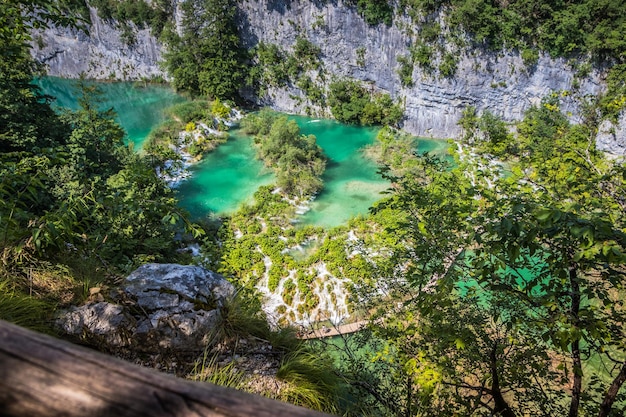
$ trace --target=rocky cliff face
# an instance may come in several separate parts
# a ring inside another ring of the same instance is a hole
[[[574,73],[563,60],[542,56],[533,68],[527,68],[517,53],[490,53],[474,50],[460,56],[455,77],[449,78],[427,74],[416,66],[413,73],[414,86],[403,88],[398,73],[398,57],[409,55],[410,38],[403,29],[413,24],[408,20],[399,18],[391,28],[384,25],[369,26],[354,10],[339,3],[302,0],[287,2],[289,6],[266,0],[248,0],[242,4],[243,29],[248,46],[252,46],[260,41],[278,44],[287,49],[294,44],[297,36],[304,36],[322,49],[322,59],[327,72],[334,76],[355,78],[371,84],[376,88],[390,93],[393,97],[402,99],[406,107],[405,130],[420,136],[442,138],[453,137],[461,133],[457,123],[464,108],[472,104],[480,111],[488,110],[510,121],[520,119],[526,109],[554,91],[571,90]],[[286,111],[300,110],[294,96],[302,96],[297,89],[285,92],[273,90],[265,101],[274,107]],[[579,89],[581,94],[597,94],[603,87],[597,71],[581,81]],[[565,99],[564,111],[575,113],[576,109],[572,99]],[[364,65],[359,65],[359,48],[365,48]]]
[[[134,38],[133,42],[126,41],[114,22],[104,21],[97,16],[97,11],[91,7],[90,12],[92,24],[89,29],[89,33],[80,30],[54,27],[33,33],[33,55],[36,60],[47,64],[49,75],[70,78],[78,78],[82,73],[88,78],[108,80],[136,80],[144,78],[151,79],[159,77],[165,78],[165,74],[159,67],[158,63],[161,59],[161,55],[163,48],[151,34],[149,29],[138,30],[134,27]]]
[[[573,90],[575,73],[564,60],[542,56],[533,68],[527,68],[518,53],[506,52],[497,54],[478,50],[468,50],[459,56],[456,75],[449,78],[426,73],[416,66],[413,72],[413,86],[404,88],[398,75],[398,57],[409,55],[410,37],[406,34],[412,23],[407,19],[397,18],[394,26],[370,26],[352,9],[339,2],[304,0],[283,1],[269,0],[245,0],[240,3],[240,25],[246,46],[252,47],[261,41],[279,45],[284,49],[290,49],[299,35],[321,47],[326,83],[333,78],[351,77],[368,83],[372,89],[387,92],[405,104],[404,130],[419,136],[441,138],[454,137],[461,133],[457,123],[465,106],[475,106],[479,112],[488,110],[508,121],[519,120],[526,109],[554,91]],[[135,46],[126,46],[115,28],[98,18],[92,9],[93,26],[89,36],[70,30],[48,30],[41,34],[46,47],[35,49],[35,57],[48,63],[51,75],[75,77],[83,71],[88,77],[127,79],[164,75],[158,66],[162,48],[147,31],[138,31]],[[278,89],[272,88],[259,102],[281,111],[301,113],[312,106],[296,86]],[[618,154],[626,153],[624,139],[620,134],[624,120],[597,141],[602,150]],[[596,94],[604,88],[601,75],[596,71],[578,81],[577,94]],[[570,96],[563,99],[563,110],[575,118],[577,111],[575,100]]]
[[[622,111],[618,119],[618,123],[615,124],[608,120],[603,121],[600,125],[598,134],[596,138],[596,144],[597,148],[615,155],[626,155],[626,111]]]

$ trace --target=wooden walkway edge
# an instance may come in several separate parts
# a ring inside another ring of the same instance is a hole
[[[300,336],[299,338],[305,340],[312,339],[316,339],[358,332],[364,328],[368,321],[365,320],[331,327],[327,327],[317,328],[311,330],[307,333]]]
[[[273,416],[322,417],[328,415],[292,405],[212,384],[185,380],[144,368],[68,342],[27,330],[0,320],[0,415],[5,416],[23,417],[56,416],[74,417],[93,416],[210,417],[268,417]]]

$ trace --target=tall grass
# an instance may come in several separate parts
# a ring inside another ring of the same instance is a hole
[[[234,355],[236,350],[243,349],[239,353],[245,356],[250,343],[238,343],[243,339],[256,339],[272,345],[272,359],[278,355],[282,358],[275,377],[280,382],[276,387],[278,391],[267,392],[263,394],[277,399],[317,410],[334,413],[338,411],[338,399],[336,394],[339,390],[340,381],[333,369],[331,358],[312,349],[310,345],[297,338],[294,328],[270,329],[257,297],[242,290],[222,306],[220,320],[211,335],[209,347],[204,353],[203,358],[197,362],[189,377],[191,379],[205,381],[225,386],[243,389],[246,383],[244,373],[237,370],[235,361],[220,366],[217,359],[220,353],[209,353],[212,346],[219,344],[223,354],[224,347],[228,345],[229,354]]]
[[[283,360],[277,374],[277,378],[287,382],[287,386],[281,392],[279,396],[281,400],[316,410],[334,413],[338,411],[336,405],[338,401],[337,394],[339,390],[340,381],[333,369],[331,359],[301,344],[300,348],[284,356]]]
[[[214,327],[210,337],[211,343],[218,343],[223,341],[244,338],[251,336],[267,340],[271,332],[265,316],[258,303],[243,291],[238,291],[234,296],[226,301],[219,310],[220,312],[219,320]]]
[[[203,356],[201,361],[197,361],[190,375],[190,379],[198,381],[207,382],[222,386],[238,389],[242,388],[245,381],[245,376],[243,372],[236,369],[234,360],[230,362],[226,365],[220,366],[217,359],[219,354],[209,355],[209,350],[205,349]]]
[[[51,333],[51,325],[50,318],[55,307],[52,303],[43,301],[21,293],[12,286],[10,282],[3,280],[0,283],[0,319],[37,331]]]

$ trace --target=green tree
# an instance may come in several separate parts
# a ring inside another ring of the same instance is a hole
[[[420,156],[411,171],[393,179],[394,191],[390,198],[378,206],[378,210],[393,210],[399,222],[386,225],[406,247],[395,248],[394,266],[384,274],[387,306],[391,300],[402,300],[394,310],[383,308],[373,326],[379,336],[390,343],[390,358],[403,372],[398,375],[404,405],[399,413],[426,415],[448,415],[455,409],[465,414],[482,411],[503,415],[530,413],[534,415],[607,415],[612,408],[624,408],[618,401],[624,373],[623,288],[626,277],[626,236],[624,229],[623,164],[604,160],[592,147],[593,125],[570,125],[548,100],[540,107],[529,111],[516,137],[509,138],[520,151],[518,158],[508,160],[509,174],[486,168],[492,157],[487,154],[472,162],[466,155],[455,169],[426,156]],[[616,365],[611,382],[585,372],[584,361],[592,356]],[[474,137],[468,142],[479,143]]]
[[[351,80],[342,80],[331,83],[329,87],[329,104],[332,113],[335,118],[340,121],[351,124],[374,125],[372,124],[393,125],[399,123],[403,116],[403,111],[399,104],[395,103],[388,94],[374,94],[369,92],[361,85],[357,81]]]
[[[277,177],[277,185],[288,195],[295,195],[301,198],[313,195],[324,187],[321,178],[326,166],[326,159],[321,148],[316,144],[316,139],[313,135],[305,136],[300,134],[300,130],[296,122],[272,112],[263,111],[257,115],[251,115],[242,121],[242,125],[245,131],[250,134],[255,134],[255,141],[258,145],[257,152],[259,159],[263,160],[266,166],[273,168]]]
[[[246,77],[246,55],[242,47],[235,20],[236,14],[236,2],[232,0],[193,0],[182,4],[183,10],[182,35],[171,32],[166,36],[168,51],[165,55],[165,67],[172,76],[175,88],[188,91],[194,95],[203,95],[214,98],[225,99],[237,99]]]
[[[30,39],[28,29],[45,26],[49,22],[68,23],[73,20],[59,17],[60,10],[56,9],[52,3],[44,1],[11,1],[3,0],[0,4],[0,150],[5,158],[10,156],[5,153],[22,151],[35,152],[40,149],[52,147],[62,142],[68,131],[49,106],[50,97],[44,96],[39,89],[31,84],[34,74],[40,69],[31,58],[27,42]],[[24,16],[30,14],[33,18],[25,21]]]

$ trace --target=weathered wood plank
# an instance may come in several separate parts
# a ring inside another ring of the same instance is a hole
[[[0,415],[20,417],[128,416],[175,417],[265,417],[274,416],[319,417],[328,415],[266,398],[211,384],[189,381],[137,366],[83,347],[27,330],[0,320]]]

